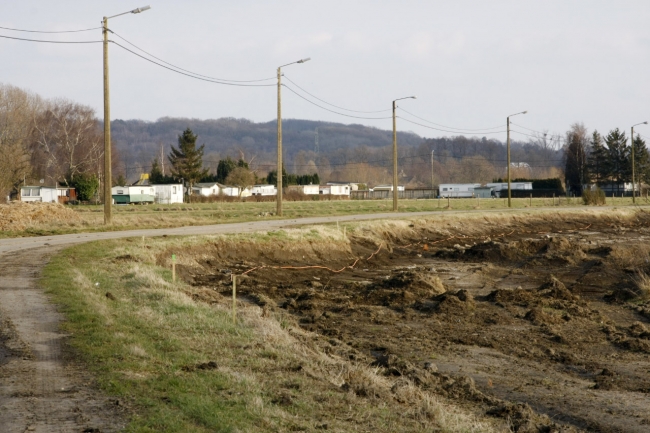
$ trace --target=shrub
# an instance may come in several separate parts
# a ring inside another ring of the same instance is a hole
[[[582,197],[584,205],[602,205],[606,204],[605,193],[599,187],[594,190],[586,190],[582,191]]]

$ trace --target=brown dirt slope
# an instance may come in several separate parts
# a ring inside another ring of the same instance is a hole
[[[262,247],[218,243],[188,248],[183,254],[196,259],[180,267],[181,276],[196,287],[195,297],[209,302],[211,292],[229,294],[232,274],[239,275],[239,293],[247,300],[270,310],[289,312],[306,329],[349,358],[379,368],[387,378],[405,378],[427,392],[442,395],[486,415],[506,419],[514,432],[588,431],[605,432],[648,432],[650,428],[650,306],[638,277],[650,272],[650,216],[643,212],[623,215],[615,212],[603,215],[548,214],[537,216],[476,216],[464,219],[397,221],[357,225],[338,241],[312,239],[299,242],[279,239]],[[340,392],[350,392],[351,383]]]

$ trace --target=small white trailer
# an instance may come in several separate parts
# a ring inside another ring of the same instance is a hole
[[[480,183],[470,183],[466,184],[439,184],[439,196],[446,198],[448,197],[453,198],[470,198],[474,196],[474,189],[482,187]]]

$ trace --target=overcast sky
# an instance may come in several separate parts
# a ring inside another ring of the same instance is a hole
[[[171,63],[207,76],[237,80],[275,77],[277,66],[310,56],[312,61],[283,68],[284,75],[312,94],[334,105],[353,110],[389,110],[393,99],[417,94],[417,99],[400,101],[399,105],[411,113],[438,124],[467,129],[488,128],[505,124],[505,116],[528,109],[529,113],[512,121],[535,130],[564,133],[574,121],[605,133],[616,126],[628,130],[632,124],[650,119],[650,0],[521,1],[298,0],[286,1],[56,0],[21,0],[0,2],[0,26],[34,30],[73,30],[99,26],[101,18],[150,4],[152,9],[137,15],[130,14],[109,20],[109,28],[139,47]],[[149,63],[110,44],[111,118],[153,120],[165,116],[207,119],[225,117],[245,118],[258,122],[276,118],[276,86],[243,88],[213,84],[182,76]],[[0,39],[0,82],[28,89],[46,97],[64,97],[94,107],[102,117],[102,44],[76,45],[41,44]],[[392,120],[354,119],[323,111],[283,89],[283,117],[363,124],[390,130]],[[101,40],[101,31],[56,35],[20,33],[0,29],[0,35],[62,40]],[[457,135],[416,126],[398,118],[398,129],[430,137]],[[650,126],[639,126],[638,131],[650,138]],[[389,112],[356,115],[374,117],[391,116]],[[397,114],[425,124],[406,113]],[[505,132],[492,136],[504,141]]]

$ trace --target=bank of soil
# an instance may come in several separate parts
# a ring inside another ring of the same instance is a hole
[[[280,240],[264,247],[244,243],[226,248],[219,244],[194,250],[198,266],[179,266],[179,274],[194,286],[230,295],[231,274],[239,275],[238,294],[266,309],[290,312],[302,326],[330,343],[332,350],[354,361],[375,365],[387,376],[406,376],[422,388],[441,395],[480,413],[506,419],[516,432],[650,432],[650,302],[643,300],[637,283],[641,271],[649,273],[650,216],[641,212],[631,217],[581,215],[491,219],[439,224],[424,220],[413,222],[410,227],[367,233],[362,229],[351,230],[341,243],[305,239],[298,247]]]

